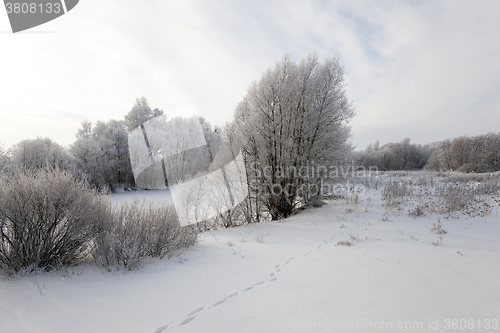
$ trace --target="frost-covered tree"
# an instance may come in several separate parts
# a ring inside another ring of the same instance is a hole
[[[356,162],[358,166],[362,166],[368,169],[375,167],[379,170],[383,171],[388,170],[409,170],[422,169],[426,164],[430,156],[437,148],[434,144],[423,145],[411,144],[409,138],[405,138],[400,142],[386,144],[380,147],[378,141],[373,144],[368,145],[366,149],[355,153]]]
[[[3,144],[0,144],[0,173],[1,173],[6,169],[10,162],[10,160],[6,152],[3,147]]]
[[[72,165],[72,160],[65,148],[48,138],[26,139],[12,147],[9,152],[13,164],[18,167],[31,170],[38,170],[46,168],[58,168],[62,170],[69,170]]]
[[[148,100],[144,97],[136,98],[136,102],[124,119],[124,123],[126,126],[129,132],[145,123],[147,121],[155,117],[161,116],[163,113],[163,111],[156,108],[152,109]]]
[[[302,186],[316,180],[309,178],[308,174],[295,172],[313,163],[322,164],[344,164],[349,158],[351,150],[349,139],[351,134],[349,123],[355,112],[346,96],[343,70],[337,58],[326,59],[322,64],[314,53],[307,58],[296,64],[290,57],[286,56],[263,74],[260,80],[251,85],[246,95],[235,110],[235,121],[237,141],[243,151],[247,165],[253,175],[253,181],[260,192],[257,196],[273,219],[289,216],[296,207],[298,197],[306,201],[310,199],[310,193]]]
[[[106,123],[99,121],[92,127],[92,123],[84,122],[76,135],[77,139],[71,147],[71,152],[74,157],[78,170],[86,174],[90,182],[99,187],[107,186],[112,189],[118,184],[133,184],[133,177],[130,162],[128,146],[127,134],[124,123],[114,120],[112,120]]]
[[[500,170],[500,134],[490,133],[489,134],[472,137],[463,136],[452,140],[448,139],[438,144],[439,148],[432,154],[426,166],[429,170],[475,172],[495,171]]]

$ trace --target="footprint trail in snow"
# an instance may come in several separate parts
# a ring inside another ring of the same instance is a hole
[[[184,317],[173,320],[174,324],[164,325],[158,328],[154,333],[162,333],[190,323],[196,319],[198,315],[203,313],[224,303],[232,301],[241,295],[252,290],[257,287],[262,286],[277,281],[279,277],[278,275],[282,270],[282,264],[276,264],[272,272],[269,273],[269,277],[266,279],[255,283],[239,291],[234,292],[227,296],[217,301],[210,306],[201,306],[192,311]],[[338,235],[334,235],[329,238],[323,240],[316,248],[301,255],[298,257],[306,257],[310,255],[314,252],[321,251],[329,242],[334,240],[337,236],[341,236],[346,234],[345,230]],[[297,259],[297,257],[291,257],[284,261],[283,265],[286,265]],[[349,228],[349,233],[353,229]]]

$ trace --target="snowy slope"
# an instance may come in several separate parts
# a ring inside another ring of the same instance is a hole
[[[467,219],[440,219],[446,234],[438,235],[430,230],[439,217],[434,215],[415,218],[384,213],[378,192],[369,192],[356,204],[347,204],[343,201],[333,201],[321,208],[306,210],[286,220],[275,222],[267,222],[202,234],[198,243],[178,257],[151,261],[135,272],[110,272],[91,266],[74,268],[63,272],[52,272],[0,281],[0,332],[257,332],[368,331],[450,332],[455,318],[470,326],[463,331],[479,332],[489,325],[491,332],[500,318],[500,221],[498,206],[490,216]],[[351,241],[351,246],[337,245],[340,241]],[[431,245],[442,236],[441,245]]]

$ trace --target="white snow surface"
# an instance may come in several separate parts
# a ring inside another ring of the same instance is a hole
[[[126,272],[121,270],[108,271],[91,265],[0,280],[0,332],[121,332],[348,332],[388,332],[466,332],[499,331],[500,306],[500,220],[498,206],[486,217],[447,219],[434,215],[415,218],[394,214],[385,219],[379,191],[366,193],[357,204],[346,204],[345,200],[329,201],[321,208],[307,209],[288,219],[202,233],[197,244],[177,257],[147,260],[139,271]],[[455,319],[469,322],[468,328],[455,330],[445,328]],[[438,235],[430,230],[439,217],[446,234]],[[488,322],[492,328],[497,319],[497,329],[484,329]],[[340,241],[351,241],[351,246],[337,245]],[[432,245],[442,236],[442,245]]]

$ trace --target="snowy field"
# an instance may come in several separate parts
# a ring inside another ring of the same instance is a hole
[[[438,214],[423,214],[416,218],[396,209],[388,211],[383,205],[381,189],[370,190],[356,201],[341,199],[327,202],[322,208],[307,209],[288,219],[202,233],[197,244],[176,257],[148,261],[137,271],[108,271],[94,266],[76,267],[65,270],[0,280],[0,332],[152,332],[374,332],[500,332],[500,209],[497,203],[488,215],[471,217],[467,215],[451,218]]]

